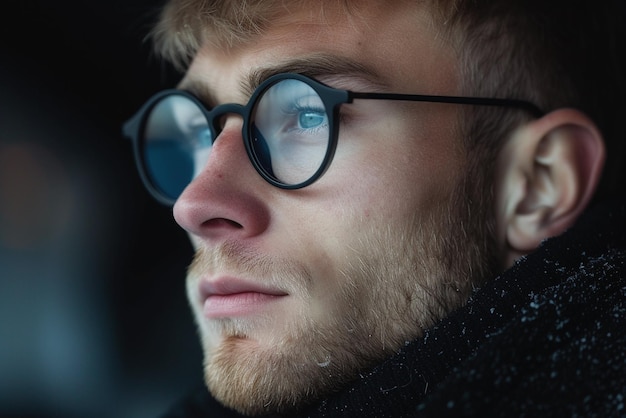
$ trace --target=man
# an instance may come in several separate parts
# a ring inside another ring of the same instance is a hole
[[[617,415],[626,413],[624,232],[624,205],[600,203],[618,192],[620,139],[610,128],[616,119],[607,99],[620,92],[597,87],[621,81],[598,70],[589,81],[593,51],[608,61],[618,38],[603,39],[620,3],[602,12],[586,5],[520,1],[321,1],[169,1],[152,35],[160,54],[186,72],[178,88],[155,95],[124,128],[134,140],[140,172],[149,190],[162,202],[173,206],[175,220],[188,232],[197,252],[187,276],[187,290],[204,348],[206,391],[176,408],[169,416],[221,416],[256,415],[312,416],[515,415],[544,413]],[[592,46],[575,25],[585,19],[596,38]]]

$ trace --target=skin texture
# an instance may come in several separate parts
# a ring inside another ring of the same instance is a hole
[[[392,353],[460,304],[469,296],[475,267],[467,249],[477,245],[461,231],[464,223],[483,221],[463,218],[458,208],[460,186],[466,175],[466,159],[457,128],[459,109],[453,105],[362,100],[343,107],[338,147],[332,165],[320,180],[303,190],[287,191],[273,187],[258,175],[247,158],[241,136],[242,119],[237,116],[227,117],[205,168],[181,195],[174,208],[175,220],[188,231],[197,252],[186,281],[189,299],[197,321],[205,356],[205,373],[208,389],[224,404],[246,414],[278,412],[323,395],[357,375],[358,371]],[[331,86],[350,90],[453,95],[459,92],[454,50],[439,34],[426,9],[400,3],[377,5],[364,2],[357,15],[349,16],[330,5],[321,12],[316,2],[278,17],[255,41],[225,49],[206,43],[195,57],[180,87],[194,91],[209,107],[224,103],[247,103],[252,85],[273,73],[309,68],[310,75]],[[522,192],[497,195],[499,218],[514,222],[528,187],[514,174],[499,186]],[[510,263],[519,252],[507,226],[498,222],[498,234],[508,251],[503,262]],[[220,295],[239,293],[236,303],[220,301]],[[498,166],[505,173],[512,164],[507,159]],[[515,147],[505,155],[514,161]],[[533,153],[526,155],[532,168]]]

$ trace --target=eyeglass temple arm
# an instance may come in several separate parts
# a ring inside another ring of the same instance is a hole
[[[531,102],[515,99],[473,97],[451,96],[429,95],[400,94],[392,93],[362,93],[348,91],[348,97],[350,102],[354,99],[400,100],[440,103],[446,103],[466,105],[492,106],[503,107],[515,107],[523,109],[529,112],[534,116],[538,118],[544,116],[545,112]]]

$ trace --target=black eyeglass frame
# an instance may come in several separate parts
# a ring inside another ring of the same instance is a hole
[[[295,73],[281,73],[268,78],[256,88],[246,105],[227,103],[208,110],[202,101],[188,91],[177,89],[168,89],[155,94],[123,125],[123,135],[132,141],[136,165],[143,183],[152,196],[162,203],[171,206],[176,200],[170,198],[151,181],[143,157],[142,149],[145,128],[151,111],[164,97],[174,95],[183,96],[196,104],[208,122],[214,143],[221,131],[220,120],[225,114],[238,114],[243,118],[242,136],[248,157],[257,172],[269,183],[279,188],[290,190],[303,188],[317,181],[329,167],[337,147],[339,126],[339,109],[342,104],[350,104],[356,99],[389,100],[504,107],[519,108],[538,118],[546,113],[529,101],[514,99],[411,94],[368,92],[357,92],[333,88],[306,76]],[[250,122],[259,99],[271,87],[281,81],[290,79],[301,81],[311,87],[320,97],[328,113],[329,141],[325,156],[318,170],[305,181],[294,185],[280,182],[265,169],[253,149],[252,143],[254,136]]]

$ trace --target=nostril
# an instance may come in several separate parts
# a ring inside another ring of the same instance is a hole
[[[204,222],[203,222],[202,226],[205,228],[217,229],[218,228],[233,228],[240,229],[244,227],[240,224],[231,220],[223,218],[213,218],[215,219],[210,219]]]

